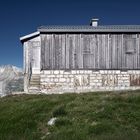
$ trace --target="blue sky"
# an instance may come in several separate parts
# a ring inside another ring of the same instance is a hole
[[[140,24],[140,0],[0,0],[0,65],[11,64],[22,68],[23,62],[23,53],[22,46],[18,37],[26,35],[35,31],[39,26],[44,25],[87,25],[90,23],[90,19],[96,17],[100,19],[100,25],[119,24]]]

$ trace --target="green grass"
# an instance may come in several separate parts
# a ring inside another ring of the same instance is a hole
[[[114,92],[104,93],[100,92],[96,93],[72,94],[54,95],[20,95],[5,97],[0,99],[0,140],[37,140],[41,139],[48,140],[140,140],[140,91],[130,91],[128,92]],[[52,117],[57,117],[56,123],[52,126],[48,126],[47,123]]]

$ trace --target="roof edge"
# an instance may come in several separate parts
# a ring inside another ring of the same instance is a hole
[[[65,32],[70,33],[140,33],[140,30],[125,30],[121,29],[123,30],[119,29],[121,30],[116,29],[112,30],[75,30],[77,29],[73,30],[69,30],[61,29],[63,30],[57,29],[53,29],[51,30],[47,29],[43,29],[39,31],[41,32],[39,33],[67,33]]]
[[[35,32],[30,34],[29,34],[25,36],[20,37],[20,41],[23,42],[23,41],[33,37],[36,36],[37,36],[41,33],[38,31]]]
[[[70,25],[66,26],[68,25],[63,26],[59,25],[53,25],[49,26],[42,26],[38,28],[38,31],[41,33],[45,33],[45,32],[47,33],[52,32],[50,33],[55,32],[90,32],[94,33],[99,32],[140,32],[140,25],[106,25],[100,26],[100,25],[96,27],[87,25],[83,25],[75,26],[76,25],[72,26],[74,25],[70,26],[72,25],[68,26]]]

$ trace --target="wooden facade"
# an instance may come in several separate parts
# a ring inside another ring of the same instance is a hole
[[[46,33],[45,33],[40,34],[41,38],[41,69],[46,70],[90,70],[88,69],[95,70],[136,70],[140,69],[140,38],[139,33]]]

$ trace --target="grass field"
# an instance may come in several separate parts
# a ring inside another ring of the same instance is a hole
[[[130,91],[128,92],[118,92],[100,93],[102,92],[94,93],[74,94],[52,95],[20,95],[5,97],[0,99],[0,140],[56,140],[140,140],[140,91]],[[56,124],[52,126],[48,126],[47,123],[52,117],[57,117]]]

